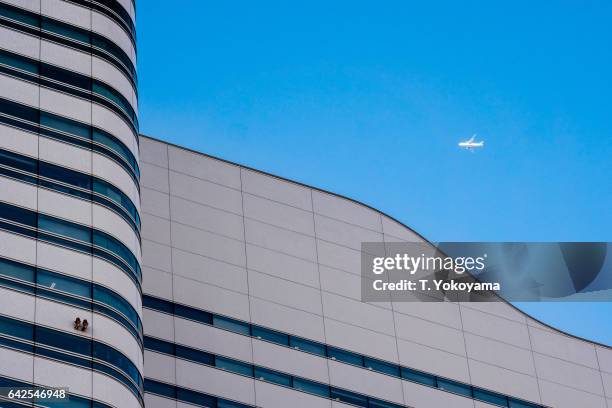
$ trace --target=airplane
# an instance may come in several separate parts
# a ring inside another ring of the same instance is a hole
[[[476,134],[474,134],[469,140],[458,143],[459,147],[467,149],[473,151],[473,149],[478,148],[484,147],[484,141],[476,142],[475,141]]]

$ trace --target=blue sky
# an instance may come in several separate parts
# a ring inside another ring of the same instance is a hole
[[[607,1],[573,2],[413,2],[399,1],[219,2],[183,0],[178,8],[158,0],[139,2],[138,15],[141,131],[146,134],[355,198],[386,212],[434,241],[612,241],[612,74],[612,3]],[[524,306],[525,310],[562,329],[612,345],[612,325],[604,324],[612,313],[610,303]],[[486,141],[484,150],[474,153],[459,150],[455,143],[475,133]]]

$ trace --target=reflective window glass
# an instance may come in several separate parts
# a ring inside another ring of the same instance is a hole
[[[364,357],[364,367],[379,372],[395,376],[400,376],[400,370],[399,366],[386,362],[368,357]]]
[[[406,368],[402,366],[401,371],[401,377],[407,380],[431,386],[436,386],[436,377],[419,371]]]
[[[213,315],[213,326],[218,327],[241,334],[250,335],[250,329],[249,324],[237,320],[216,315]]]
[[[328,385],[322,384],[312,381],[296,377],[293,380],[293,388],[302,391],[310,393],[324,397],[329,399],[330,393],[330,389]]]
[[[307,352],[308,352],[322,356],[326,356],[326,345],[316,342],[297,337],[290,336],[290,347]]]
[[[48,288],[62,291],[81,296],[91,298],[91,284],[81,280],[58,274],[45,270],[39,269],[37,275],[37,284]]]
[[[331,398],[334,400],[351,404],[363,407],[367,407],[367,399],[365,396],[354,393],[350,391],[338,389],[333,387],[331,389]]]
[[[274,383],[286,386],[291,386],[291,376],[272,370],[267,369],[259,367],[255,367],[254,372],[254,377],[257,379]]]
[[[437,381],[437,385],[440,389],[455,393],[466,396],[471,397],[472,394],[471,387],[468,385],[449,380],[438,378]]]
[[[328,356],[332,359],[359,366],[363,366],[363,358],[361,355],[347,351],[335,348],[336,347],[328,347]]]
[[[275,331],[257,326],[252,326],[252,336],[258,338],[279,344],[287,346],[289,343],[289,337],[285,334]]]
[[[217,356],[215,359],[215,367],[236,373],[252,377],[253,375],[253,369],[252,365],[234,360],[221,357]]]

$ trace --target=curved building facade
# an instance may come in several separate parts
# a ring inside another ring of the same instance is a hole
[[[68,387],[70,399],[62,402],[39,402],[43,406],[143,407],[143,338],[142,334],[140,181],[138,133],[135,18],[134,0],[0,0],[0,387],[26,387],[31,386]]]
[[[141,137],[143,228],[143,303],[145,342],[145,399],[147,408],[169,408],[190,406],[327,408],[360,407],[387,408],[461,408],[612,407],[612,350],[559,332],[532,319],[506,303],[402,302],[361,303],[361,242],[426,242],[420,235],[386,215],[355,201],[146,137]]]

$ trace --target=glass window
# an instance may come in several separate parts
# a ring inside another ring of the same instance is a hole
[[[34,337],[34,332],[33,330],[34,326],[28,323],[17,320],[4,317],[0,316],[0,333],[11,336],[26,340],[32,341]]]
[[[39,269],[37,275],[37,284],[48,288],[58,290],[85,297],[91,298],[91,284],[78,279],[58,274],[41,269]]]
[[[0,150],[0,163],[7,166],[13,167],[13,168],[36,174],[38,166],[37,160],[3,150]]]
[[[259,367],[255,367],[254,372],[254,377],[257,379],[274,383],[286,386],[291,386],[291,376],[278,372],[264,368]]]
[[[193,308],[185,306],[179,304],[175,304],[175,309],[174,313],[178,316],[193,320],[198,321],[205,324],[213,324],[213,317],[211,313]]]
[[[173,307],[172,303],[166,300],[161,299],[145,295],[143,297],[143,307],[149,308],[168,313],[173,313]]]
[[[12,67],[38,74],[38,63],[35,61],[25,57],[4,51],[0,51],[0,63],[6,65],[12,66]]]
[[[129,265],[135,270],[137,269],[137,262],[135,257],[133,253],[122,243],[115,238],[104,232],[96,230],[93,230],[93,244],[103,248],[119,256]]]
[[[39,171],[41,176],[54,179],[66,183],[85,189],[90,190],[92,186],[92,177],[89,175],[74,171],[55,165],[41,161],[39,164]]]
[[[215,355],[202,351],[193,349],[177,344],[175,345],[176,351],[176,356],[182,358],[186,359],[202,364],[213,366],[215,365]]]
[[[32,13],[28,12],[0,3],[0,16],[2,16],[34,26],[38,26],[38,17]]]
[[[0,203],[0,218],[3,218],[29,226],[34,227],[36,226],[36,214],[35,212],[18,207],[2,203]]]
[[[138,165],[134,156],[130,150],[121,142],[118,141],[115,137],[100,129],[94,128],[93,133],[93,140],[106,146],[110,148],[116,152],[128,162],[139,176],[139,170]]]
[[[399,366],[386,362],[368,357],[364,357],[364,367],[379,372],[399,377],[400,375],[400,370]]]
[[[436,377],[419,371],[406,368],[402,366],[401,371],[401,377],[409,381],[415,382],[426,385],[436,387]]]
[[[369,400],[369,408],[405,408],[401,405],[397,404],[385,401],[384,401],[371,398]]]
[[[32,108],[22,105],[16,103],[8,100],[0,99],[0,111],[5,114],[19,118],[31,122],[38,123],[39,119],[39,113],[37,109]]]
[[[76,135],[84,138],[91,139],[91,130],[89,126],[80,123],[69,119],[64,118],[44,112],[40,112],[40,124],[44,126],[62,131]]]
[[[48,31],[85,43],[90,43],[90,36],[88,32],[84,30],[74,27],[68,24],[62,23],[42,16],[41,24],[41,28]]]
[[[89,228],[55,218],[53,218],[43,214],[39,214],[38,221],[38,227],[43,230],[65,236],[74,239],[91,243],[91,231]]]
[[[0,258],[0,275],[8,276],[30,282],[35,282],[35,268],[30,266],[19,263],[12,261],[6,259]]]
[[[139,326],[138,322],[139,317],[136,311],[133,306],[119,295],[113,291],[94,283],[93,292],[93,299],[111,306],[123,313],[126,316],[137,326]]]
[[[487,402],[491,404],[507,407],[508,405],[507,399],[505,396],[489,391],[481,389],[475,387],[473,390],[473,397],[476,399]],[[520,405],[514,405],[517,407],[523,407]],[[512,405],[509,406],[513,407]]]
[[[211,396],[194,391],[178,387],[177,388],[177,399],[183,401],[191,403],[197,405],[205,407],[216,407],[216,398]]]
[[[165,396],[171,398],[176,398],[176,388],[173,386],[149,379],[145,379],[144,383],[144,387],[146,392],[152,393]]]
[[[326,345],[316,342],[304,339],[298,337],[290,336],[290,347],[299,350],[312,353],[321,356],[326,357]]]
[[[217,404],[217,408],[251,408],[251,406],[233,401],[226,400],[219,398],[218,399]]]
[[[328,356],[332,359],[359,366],[363,366],[363,358],[361,355],[351,352],[335,348],[336,347],[328,347]]]
[[[218,327],[241,334],[246,335],[250,335],[250,329],[249,324],[237,320],[216,315],[213,315],[213,326]]]
[[[234,360],[221,357],[217,356],[215,359],[215,366],[218,368],[244,375],[251,377],[253,376],[253,369],[252,365]]]
[[[471,386],[450,380],[439,378],[437,380],[437,385],[440,389],[455,393],[466,396],[471,397],[472,395]]]
[[[144,347],[147,349],[167,354],[174,355],[175,351],[174,344],[161,340],[147,336],[144,336]]]
[[[79,336],[71,335],[62,332],[49,329],[40,326],[36,326],[35,330],[36,342],[61,349],[67,349],[73,352],[88,356],[92,355],[91,340]]]
[[[334,400],[351,404],[363,407],[367,407],[367,397],[351,392],[352,391],[343,390],[332,387],[331,390],[331,398]]]
[[[328,385],[323,384],[308,380],[300,378],[295,377],[293,380],[293,388],[302,391],[328,398],[330,397],[330,389]]]
[[[91,89],[91,78],[89,77],[60,68],[44,63],[42,63],[40,69],[40,75],[77,87],[90,91]]]
[[[288,335],[272,330],[257,326],[252,325],[252,336],[258,338],[286,346],[290,345],[289,344],[289,339]]]
[[[524,401],[517,400],[512,398],[509,398],[509,407],[512,408],[541,408],[541,406],[537,404],[531,403]],[[476,395],[476,388],[475,390],[474,389]]]

